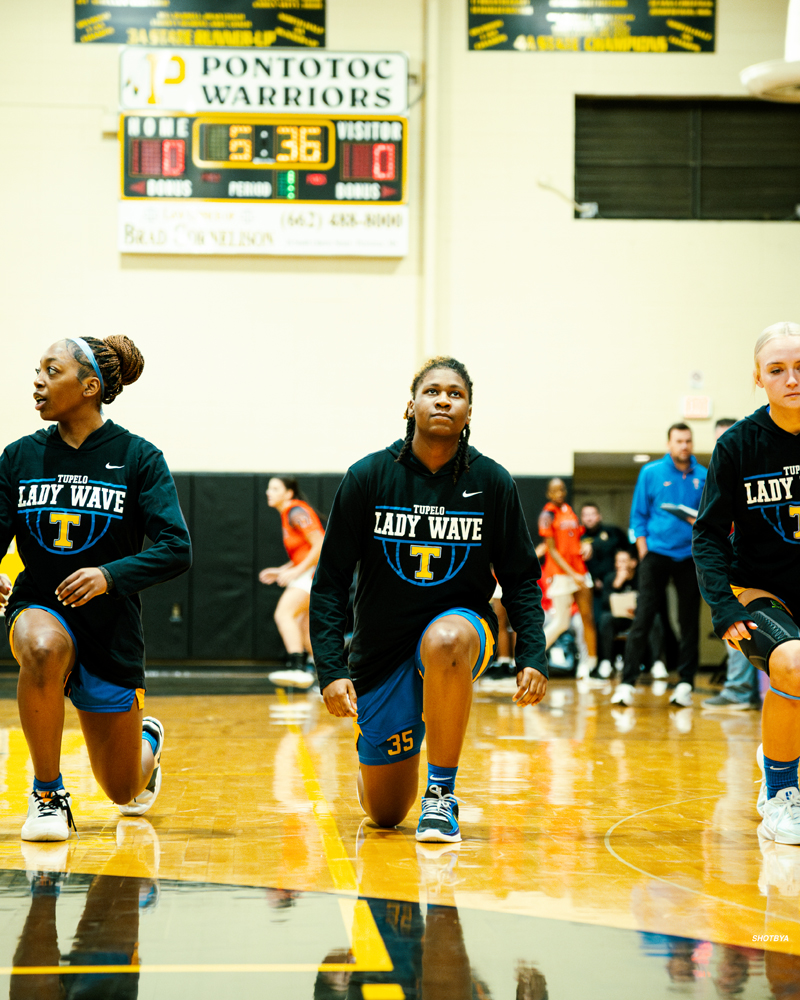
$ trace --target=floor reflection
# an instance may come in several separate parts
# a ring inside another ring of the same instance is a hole
[[[479,910],[456,905],[464,845],[424,846],[398,831],[379,831],[362,822],[353,848],[361,893],[350,895],[180,882],[158,879],[158,836],[145,819],[119,821],[117,851],[134,853],[143,871],[139,876],[66,872],[67,845],[25,845],[26,872],[0,871],[0,958],[13,1000],[98,1000],[269,995],[306,1000],[480,1000],[515,996],[519,1000],[584,997],[589,984],[594,1000],[656,999],[676,996],[790,1000],[800,997],[800,957],[761,947],[748,948],[684,937]],[[768,896],[765,936],[778,947],[786,920],[797,916],[800,887],[800,851],[763,841],[761,889]],[[416,901],[371,897],[362,891],[386,864],[399,870],[413,866],[419,890]],[[672,889],[653,881],[641,885],[633,909],[669,908]]]

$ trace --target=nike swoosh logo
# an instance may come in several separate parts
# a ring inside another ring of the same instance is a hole
[[[119,469],[124,468],[124,465],[112,465],[108,463],[106,463],[105,468],[110,470],[113,469]]]
[[[468,498],[473,496],[478,495],[484,491],[478,491],[467,493],[465,490],[462,494],[463,498]]]

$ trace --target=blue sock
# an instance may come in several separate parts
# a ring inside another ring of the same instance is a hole
[[[786,762],[776,761],[771,759],[764,755],[764,764],[768,798],[772,798],[782,789],[788,787],[798,788],[798,759]]]
[[[59,772],[57,779],[49,782],[43,782],[34,776],[33,785],[34,791],[54,791],[64,789],[62,776]]]
[[[142,731],[142,739],[147,741],[151,747],[155,757],[157,750],[158,741],[156,736],[146,731]]]
[[[446,793],[454,794],[455,783],[458,767],[451,767],[451,768],[436,766],[430,763],[428,765],[428,773],[427,786],[436,785],[445,789]]]

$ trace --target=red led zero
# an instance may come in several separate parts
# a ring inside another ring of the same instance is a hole
[[[184,140],[176,139],[163,140],[161,155],[163,176],[168,177],[173,177],[183,175],[185,168],[185,144]]]
[[[379,143],[372,146],[372,175],[375,180],[387,181],[395,179],[396,145],[393,143]]]

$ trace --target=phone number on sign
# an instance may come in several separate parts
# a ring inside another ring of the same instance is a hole
[[[402,228],[404,224],[404,216],[399,213],[371,213],[360,214],[343,212],[334,214],[330,217],[329,224],[338,227],[360,227],[376,229],[381,228]],[[313,229],[320,228],[324,223],[322,217],[317,213],[310,211],[306,212],[285,213],[284,218],[284,224],[290,228],[300,228]]]

